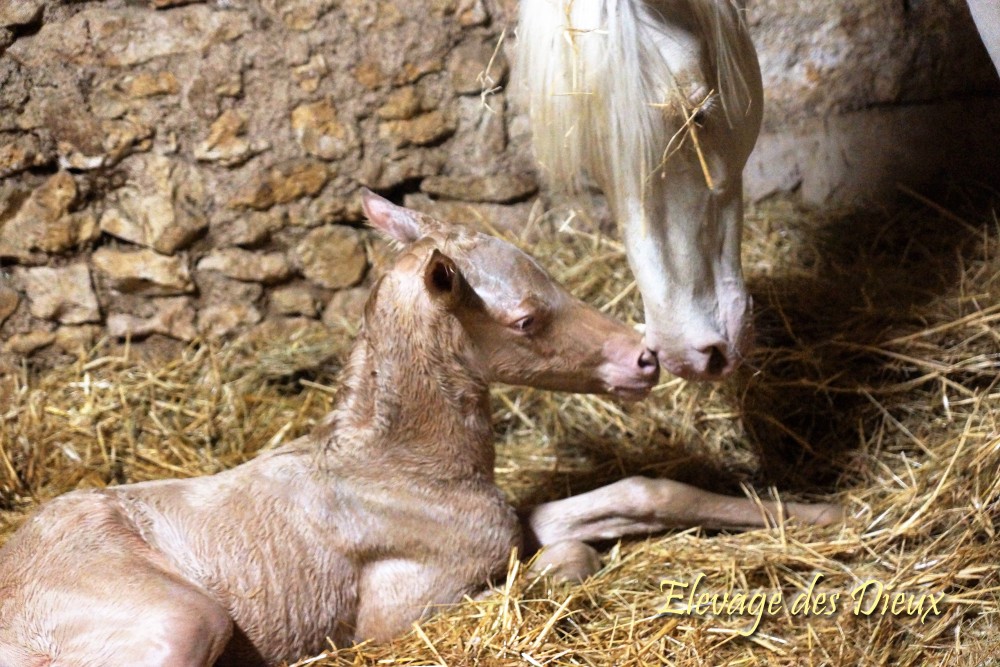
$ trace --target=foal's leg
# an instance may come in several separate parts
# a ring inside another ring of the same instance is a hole
[[[4,667],[112,667],[122,666],[165,667],[210,667],[222,652],[234,629],[227,611],[198,586],[181,577],[136,531],[113,501],[100,492],[77,492],[51,501],[0,549],[0,664]]]
[[[673,528],[696,526],[711,528],[749,529],[776,524],[779,516],[815,525],[828,525],[843,520],[843,508],[833,504],[778,503],[716,494],[673,480],[631,477],[586,493],[536,506],[522,517],[526,537],[544,550],[535,561],[534,570],[547,569],[558,577],[580,580],[598,569],[595,551],[584,542],[619,538],[627,535],[646,534]]]
[[[163,667],[211,667],[222,653],[232,633],[233,627],[227,612],[217,603],[191,584],[163,574],[159,569],[136,562],[137,569],[128,574],[128,583],[138,589],[132,598],[121,595],[111,599],[85,603],[80,610],[65,609],[56,621],[63,625],[61,629],[74,631],[61,642],[53,667],[74,667],[78,665],[109,665]],[[66,634],[57,630],[54,635]]]
[[[224,648],[232,632],[232,623],[225,609],[194,586],[170,575],[141,558],[127,558],[101,562],[100,557],[110,555],[97,550],[93,559],[85,556],[79,559],[87,569],[60,580],[46,572],[39,577],[45,589],[30,591],[14,600],[32,606],[13,612],[8,627],[0,628],[0,664],[4,667],[92,667],[133,666],[154,667],[211,667]],[[91,579],[91,571],[103,577]]]
[[[594,547],[582,541],[572,540],[564,540],[542,546],[541,551],[537,554],[531,563],[530,571],[535,574],[547,574],[559,581],[582,581],[599,570],[601,566],[599,553]]]

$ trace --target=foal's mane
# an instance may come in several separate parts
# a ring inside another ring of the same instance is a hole
[[[669,113],[683,122],[694,110],[685,89],[658,51],[674,31],[683,30],[698,34],[714,80],[709,81],[721,105],[721,115],[731,126],[746,114],[752,96],[743,65],[756,59],[741,10],[732,0],[522,0],[521,23],[518,30],[518,77],[531,119],[536,157],[553,184],[575,192],[581,188],[581,172],[588,172],[605,191],[619,220],[644,202],[645,187],[675,140],[662,116]]]

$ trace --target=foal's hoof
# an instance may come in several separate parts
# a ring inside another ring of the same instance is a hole
[[[555,582],[581,582],[602,568],[597,550],[583,542],[569,540],[554,543],[543,548],[533,561],[530,569],[531,573],[550,576]]]
[[[804,523],[815,525],[820,527],[843,523],[847,517],[847,513],[844,507],[838,504],[828,503],[789,503],[786,507],[786,511],[789,518]]]

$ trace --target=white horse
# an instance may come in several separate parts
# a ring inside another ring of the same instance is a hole
[[[739,7],[730,0],[521,0],[516,77],[527,102],[537,159],[552,183],[574,189],[585,171],[604,192],[622,231],[629,261],[644,303],[646,344],[668,371],[688,379],[720,379],[736,368],[751,342],[751,303],[742,274],[740,247],[743,217],[742,170],[760,131],[762,92],[759,64]]]
[[[646,344],[667,371],[686,378],[715,379],[725,377],[737,366],[751,342],[751,301],[744,283],[739,255],[742,220],[742,170],[758,135],[762,111],[762,91],[758,60],[744,21],[742,0],[521,0],[516,77],[527,102],[538,161],[553,184],[572,190],[579,187],[584,172],[605,192],[623,234],[629,261],[645,306]],[[1000,72],[1000,0],[968,0],[973,18],[996,67]]]
[[[996,68],[1000,74],[1000,0],[968,0],[970,11],[982,39]]]

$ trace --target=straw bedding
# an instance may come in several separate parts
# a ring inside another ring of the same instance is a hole
[[[772,202],[749,212],[743,258],[755,298],[758,346],[735,378],[719,385],[696,385],[666,376],[650,400],[637,404],[508,388],[494,392],[499,482],[516,504],[527,504],[589,489],[628,474],[670,476],[727,493],[842,502],[851,515],[844,525],[821,529],[787,524],[741,534],[710,534],[694,529],[604,546],[604,570],[580,586],[529,577],[516,562],[494,595],[447,609],[391,644],[340,647],[299,664],[334,665],[856,665],[992,664],[1000,650],[996,537],[1000,491],[1000,231],[995,207],[961,202],[946,207],[912,201],[891,211],[807,214],[785,201]],[[355,331],[326,329],[314,324],[277,336],[255,335],[222,347],[200,344],[164,359],[128,346],[101,345],[65,367],[0,380],[0,542],[37,503],[70,489],[220,471],[303,433],[333,404],[337,371]],[[589,225],[556,213],[534,221],[532,252],[578,295],[630,321],[642,314],[619,243],[587,229]],[[687,605],[690,591],[717,605]]]

